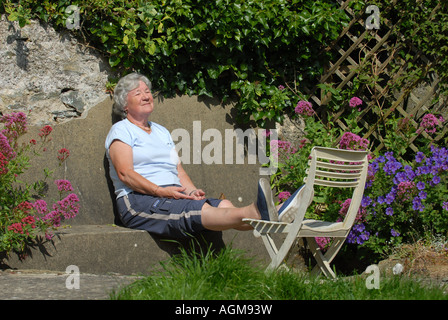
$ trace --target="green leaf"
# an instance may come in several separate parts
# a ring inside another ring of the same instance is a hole
[[[146,47],[146,51],[151,55],[154,55],[156,51],[157,47],[154,41],[150,41],[147,45]]]
[[[252,115],[255,121],[257,121],[263,118],[264,117],[264,113],[262,112],[255,112],[253,113],[252,114]]]
[[[206,70],[208,71],[207,72],[212,79],[217,79],[221,73],[219,69],[210,68]]]
[[[118,65],[121,61],[121,59],[120,58],[116,56],[113,56],[109,58],[109,63],[111,67],[114,67]]]

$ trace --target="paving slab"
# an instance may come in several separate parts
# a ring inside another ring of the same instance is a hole
[[[138,276],[118,275],[102,275],[79,273],[79,283],[74,279],[75,273],[65,273],[53,271],[39,270],[4,270],[0,272],[0,300],[109,300],[113,290],[117,290],[123,286],[127,285],[138,279]]]

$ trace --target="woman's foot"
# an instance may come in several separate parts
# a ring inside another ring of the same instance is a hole
[[[256,206],[261,216],[261,220],[274,221],[278,221],[278,213],[275,207],[274,201],[273,200],[272,191],[270,187],[269,183],[265,178],[260,178],[258,185],[258,191],[257,195]]]
[[[305,190],[305,185],[303,185],[293,193],[281,206],[278,211],[279,217],[278,215],[278,220],[282,222],[286,222],[291,223],[295,219],[295,215],[298,209],[300,203],[303,199],[304,194]],[[312,190],[310,198],[308,201],[308,206],[309,206],[314,196],[314,190]]]

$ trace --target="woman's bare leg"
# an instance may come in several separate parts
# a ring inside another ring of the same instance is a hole
[[[240,208],[235,208],[229,200],[223,200],[218,207],[213,207],[206,203],[202,208],[202,223],[205,228],[215,231],[221,231],[230,229],[234,229],[242,231],[252,230],[253,228],[249,225],[243,222],[242,219],[247,218],[260,219],[261,216],[255,204]]]

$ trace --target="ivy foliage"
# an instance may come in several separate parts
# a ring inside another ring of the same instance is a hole
[[[48,0],[38,1],[26,0],[20,1],[4,0],[4,9],[10,20],[17,20],[23,26],[27,19],[38,18],[57,27],[64,28],[69,17],[66,9],[70,6],[79,7],[80,29],[73,29],[93,46],[102,51],[108,56],[110,65],[124,74],[133,70],[147,74],[152,81],[154,88],[166,96],[177,94],[200,95],[219,98],[225,100],[236,95],[239,102],[238,109],[245,120],[251,117],[261,125],[267,120],[281,121],[283,115],[296,99],[292,91],[284,92],[278,86],[311,86],[322,73],[327,56],[320,53],[332,40],[336,39],[349,18],[339,7],[338,2],[331,0],[272,0],[266,1],[244,0],[154,0],[150,1],[96,0]]]
[[[236,107],[243,121],[254,120],[262,127],[269,121],[281,122],[285,113],[292,113],[298,100],[308,99],[302,95],[318,83],[328,61],[335,61],[340,58],[325,50],[337,38],[351,19],[335,0],[126,0],[0,0],[0,13],[6,13],[11,21],[17,20],[22,27],[31,19],[40,19],[60,29],[67,29],[67,23],[73,16],[73,7],[79,10],[79,28],[70,29],[88,44],[101,51],[109,60],[110,65],[122,75],[128,72],[137,71],[145,74],[151,79],[154,89],[165,96],[183,94],[215,97],[224,101],[234,97],[238,103]],[[376,4],[381,12],[381,25],[392,24],[398,32],[396,38],[402,44],[398,55],[410,62],[404,67],[398,66],[403,79],[415,78],[415,82],[426,77],[434,72],[438,74],[442,89],[448,82],[448,2],[440,0],[353,0],[348,4],[358,16],[367,18],[366,6]],[[417,48],[430,60],[431,64],[421,65],[421,59],[405,59],[416,53],[408,48]],[[396,82],[397,88],[409,81]],[[361,75],[369,80],[369,73]]]

